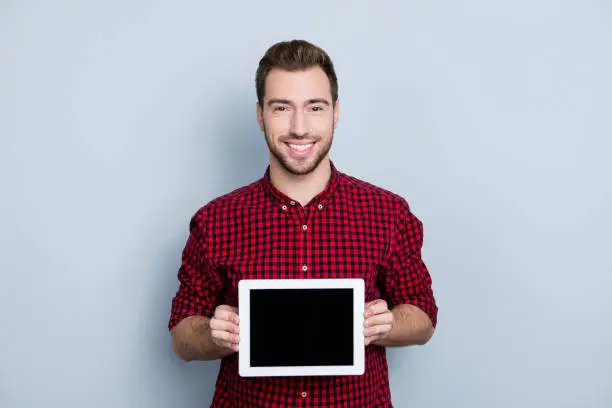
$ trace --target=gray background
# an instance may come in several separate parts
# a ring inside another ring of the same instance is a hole
[[[323,46],[335,60],[340,80],[341,117],[331,157],[341,170],[404,195],[425,225],[424,258],[431,271],[440,310],[438,331],[428,346],[390,351],[392,390],[396,407],[567,407],[602,408],[612,406],[611,237],[612,219],[612,5],[610,1],[459,1],[347,2],[61,1],[2,1],[0,8],[0,407],[206,407],[210,401],[219,362],[182,363],[172,354],[166,324],[190,216],[208,200],[261,177],[269,158],[255,119],[254,71],[264,50],[279,39],[304,38]]]

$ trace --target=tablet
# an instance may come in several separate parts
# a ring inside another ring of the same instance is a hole
[[[241,280],[238,285],[240,326],[239,361],[239,374],[244,377],[269,376],[360,375],[364,373],[365,346],[363,329],[364,319],[364,279],[258,279],[254,280]]]

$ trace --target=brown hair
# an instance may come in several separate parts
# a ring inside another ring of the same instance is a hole
[[[333,64],[328,54],[322,49],[315,45],[303,40],[291,40],[277,43],[270,47],[260,61],[256,74],[256,91],[259,104],[262,106],[265,92],[265,82],[269,73],[273,68],[277,68],[289,71],[295,71],[302,70],[317,66],[323,69],[329,79],[332,97],[332,102],[334,105],[338,98],[338,86],[337,79]]]

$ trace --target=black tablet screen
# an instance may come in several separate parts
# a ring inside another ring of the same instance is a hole
[[[256,367],[285,366],[306,366],[353,365],[353,290],[345,288],[323,289],[255,289],[250,291],[250,352],[251,366]]]

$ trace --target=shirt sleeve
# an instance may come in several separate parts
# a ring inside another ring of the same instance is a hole
[[[423,310],[429,317],[434,327],[436,326],[438,308],[433,294],[431,277],[427,268],[421,257],[421,252],[423,241],[423,224],[411,211],[406,201],[402,199],[402,204],[398,210],[392,231],[386,266],[383,273],[379,278],[379,285],[383,299],[387,301],[389,309],[401,304],[411,304]]]
[[[193,315],[198,315],[211,317],[215,308],[218,295],[222,287],[222,282],[218,273],[210,264],[205,255],[207,250],[205,219],[204,211],[200,210],[192,218],[190,222],[190,233],[186,244],[182,252],[182,260],[178,273],[179,287],[176,294],[172,300],[170,318],[168,326],[170,330],[183,319]]]

